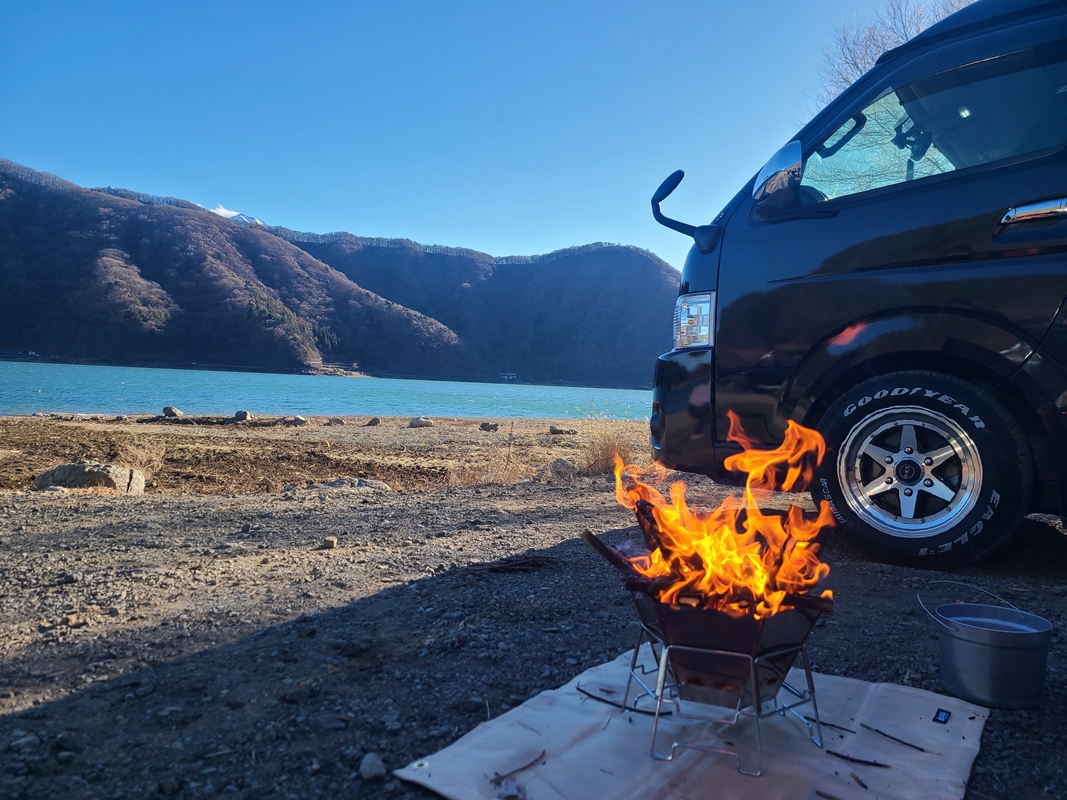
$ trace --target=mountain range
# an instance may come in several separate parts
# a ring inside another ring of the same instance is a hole
[[[656,355],[667,348],[679,274],[655,255],[634,247],[597,243],[537,256],[496,258],[473,250],[425,245],[402,239],[374,239],[345,233],[315,234],[274,227],[240,213],[227,218],[188,201],[111,188],[91,189],[0,159],[0,350],[32,351],[54,358],[137,365],[223,367],[283,372],[323,372],[338,366],[374,375],[497,381],[503,372],[515,374],[524,382],[633,387],[649,386]]]

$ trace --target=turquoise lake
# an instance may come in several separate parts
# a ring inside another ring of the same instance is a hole
[[[52,364],[0,361],[0,415],[24,415],[39,412],[60,412],[98,414],[159,414],[167,404],[193,415],[231,415],[239,409],[266,415],[350,415],[471,417],[511,417],[644,419],[649,414],[651,391],[640,390],[408,380]]]

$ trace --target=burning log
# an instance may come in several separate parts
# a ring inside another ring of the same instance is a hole
[[[631,567],[626,557],[619,551],[615,548],[602,542],[593,532],[587,529],[581,533],[582,539],[594,549],[599,554],[613,566],[627,575],[635,575],[636,573]]]
[[[716,510],[700,513],[686,504],[686,486],[679,480],[669,487],[669,499],[644,479],[640,470],[616,460],[616,497],[621,504],[633,509],[649,555],[630,558],[613,549],[597,551],[627,575],[627,587],[667,603],[722,610],[735,616],[768,617],[784,606],[814,608],[811,592],[830,569],[817,558],[816,534],[834,523],[830,503],[822,502],[816,519],[809,519],[794,505],[786,513],[764,512],[756,502],[757,491],[781,488],[796,491],[804,489],[813,472],[810,460],[821,460],[826,446],[818,432],[790,423],[782,446],[772,450],[755,450],[738,423],[732,412],[729,437],[747,449],[725,461],[728,468],[747,473],[744,497],[728,497]],[[831,595],[826,591],[818,608],[827,611],[832,605]]]
[[[628,591],[641,593],[655,599],[669,588],[673,580],[671,576],[649,578],[639,573],[631,564],[630,560],[618,549],[602,541],[588,529],[582,532],[581,537],[589,546],[625,576],[625,587]],[[833,613],[834,602],[832,597],[793,593],[786,593],[782,605],[792,607],[819,611],[825,613]],[[697,595],[679,595],[677,604],[692,607],[700,607],[704,604]]]
[[[655,518],[652,504],[645,500],[641,499],[636,501],[634,508],[638,524],[646,544],[650,552],[662,548],[664,543]]]

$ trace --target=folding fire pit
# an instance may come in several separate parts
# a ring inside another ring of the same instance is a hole
[[[737,616],[712,608],[701,607],[697,598],[679,597],[679,603],[662,603],[653,598],[652,584],[632,567],[625,556],[587,531],[582,538],[626,576],[641,623],[622,705],[631,710],[645,697],[655,700],[651,751],[654,758],[671,761],[680,747],[734,756],[740,773],[758,777],[762,772],[762,745],[759,727],[760,719],[775,714],[791,714],[806,725],[812,742],[822,748],[823,741],[810,665],[804,643],[822,612],[833,610],[833,599],[800,594],[787,596],[788,606],[769,616],[758,618],[753,614]],[[742,716],[754,717],[756,729],[756,770],[744,769],[741,753],[705,742],[673,742],[667,752],[657,750],[656,742],[663,703],[672,705],[677,716],[725,724],[737,724]],[[658,664],[654,687],[643,680],[651,672],[638,665],[640,648],[647,641]],[[788,684],[785,678],[800,654],[807,686],[799,689]],[[695,713],[683,711],[681,701],[721,709],[724,713]],[[814,725],[795,710],[810,703]],[[792,696],[792,703],[779,704],[778,695],[783,686]],[[630,701],[634,681],[642,688]]]

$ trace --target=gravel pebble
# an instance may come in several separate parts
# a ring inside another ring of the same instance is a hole
[[[388,773],[381,757],[377,753],[370,752],[364,756],[359,765],[359,773],[362,779],[366,781],[374,781],[383,780]]]

